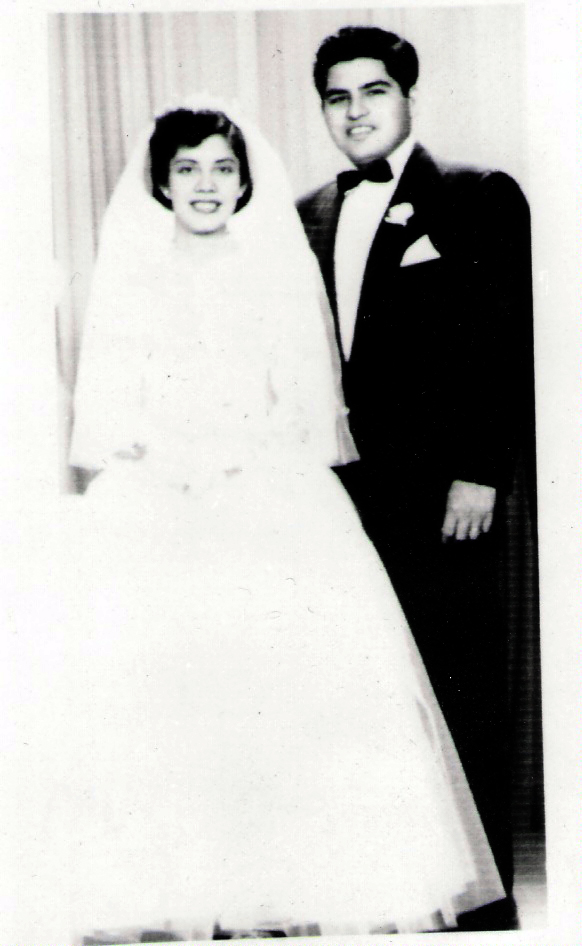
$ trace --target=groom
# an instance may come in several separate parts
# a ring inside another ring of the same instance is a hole
[[[298,203],[306,234],[318,258],[334,313],[346,404],[360,460],[340,472],[399,595],[460,756],[508,895],[507,900],[461,918],[464,929],[513,929],[511,826],[509,816],[509,734],[507,698],[507,637],[498,602],[498,549],[503,526],[499,500],[510,490],[521,435],[533,436],[531,308],[529,207],[516,183],[506,174],[438,163],[413,137],[413,110],[418,61],[414,47],[394,34],[374,27],[346,27],[324,41],[315,57],[314,78],[328,131],[335,145],[355,167]]]

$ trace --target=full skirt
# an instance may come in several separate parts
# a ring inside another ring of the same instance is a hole
[[[274,467],[220,476],[193,488],[164,481],[130,460],[99,476],[85,496],[65,499],[51,562],[44,563],[29,592],[44,595],[44,609],[19,620],[8,645],[9,777],[4,808],[9,866],[2,915],[8,918],[4,944],[68,946],[94,930],[162,929],[169,923],[184,938],[210,938],[214,924],[237,930],[317,924],[323,932],[415,931],[454,924],[456,914],[504,896],[499,878],[456,754],[395,594],[347,496],[331,471],[284,472]]]

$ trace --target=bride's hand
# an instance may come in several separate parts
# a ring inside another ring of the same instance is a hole
[[[134,443],[130,449],[117,451],[113,454],[117,458],[125,460],[133,460],[133,461],[141,459],[147,453],[145,445]]]

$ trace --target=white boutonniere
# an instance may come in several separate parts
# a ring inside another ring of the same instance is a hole
[[[387,223],[405,226],[414,213],[414,209],[412,204],[406,202],[392,206],[384,218]]]

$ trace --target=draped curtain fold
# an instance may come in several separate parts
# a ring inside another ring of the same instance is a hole
[[[73,491],[79,486],[66,460],[72,417],[72,400],[85,305],[104,211],[140,128],[174,96],[202,90],[240,103],[282,155],[297,196],[333,177],[346,163],[328,141],[310,76],[314,51],[324,37],[346,23],[375,24],[402,34],[415,44],[422,64],[416,127],[419,139],[441,157],[499,167],[514,175],[528,194],[525,146],[525,28],[522,9],[516,5],[464,7],[420,7],[373,10],[330,10],[101,14],[50,14],[49,42],[55,254],[65,278],[57,313],[57,355],[61,388],[62,480],[64,490]],[[518,722],[518,776],[517,815],[524,827],[538,826],[541,819],[541,742],[537,624],[535,525],[518,485],[509,503],[510,537],[505,578],[510,606],[513,698]]]

